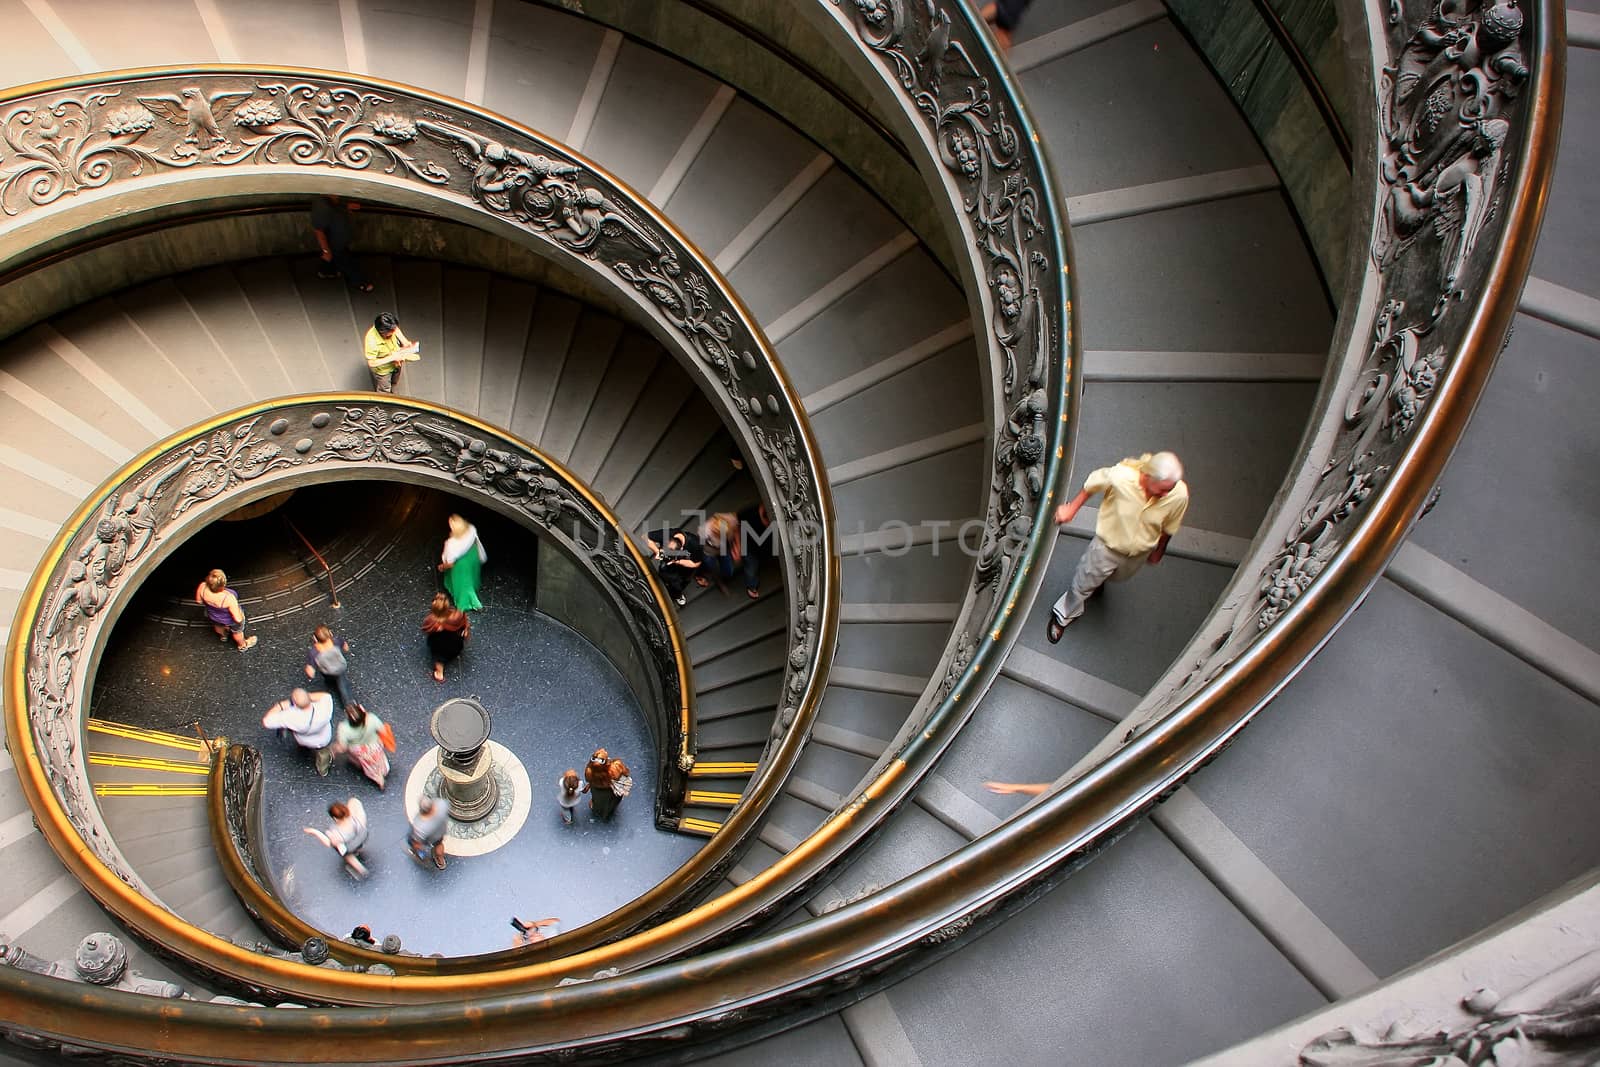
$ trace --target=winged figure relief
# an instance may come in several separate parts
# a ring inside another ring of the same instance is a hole
[[[175,126],[185,129],[184,142],[206,148],[219,141],[229,141],[219,126],[253,93],[249,90],[216,92],[207,98],[198,87],[184,87],[177,96],[166,95],[137,98],[139,103]]]

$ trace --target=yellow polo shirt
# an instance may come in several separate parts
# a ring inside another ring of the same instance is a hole
[[[1126,459],[1116,465],[1095,470],[1086,479],[1084,489],[1091,494],[1103,493],[1096,526],[1096,535],[1112,550],[1125,555],[1140,556],[1153,550],[1163,534],[1174,535],[1179,529],[1188,504],[1187,484],[1181,480],[1166,495],[1154,499],[1147,497],[1140,485],[1140,459]]]
[[[374,373],[383,376],[391,375],[398,367],[400,361],[391,360],[394,352],[410,343],[398,326],[388,338],[381,336],[375,327],[369,327],[364,338],[364,349],[367,362]]]

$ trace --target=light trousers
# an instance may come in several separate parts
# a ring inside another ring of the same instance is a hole
[[[1064,625],[1080,617],[1090,596],[1108,581],[1123,581],[1135,574],[1146,562],[1149,553],[1129,556],[1113,551],[1096,535],[1091,539],[1078,563],[1068,590],[1053,604],[1052,613],[1058,623]]]

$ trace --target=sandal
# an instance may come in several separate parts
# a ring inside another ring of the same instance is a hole
[[[243,645],[238,647],[241,652],[254,647],[258,643],[259,637],[254,635],[249,637]]]
[[[710,579],[700,576],[696,576],[694,580],[696,585],[702,588],[709,588],[711,584]]]
[[[434,859],[434,864],[437,870],[442,870],[446,869],[447,864],[443,856],[436,856]]]
[[[438,666],[433,669],[432,675],[435,681],[442,683],[445,679],[444,670],[442,666]]]
[[[1059,622],[1052,616],[1048,624],[1047,637],[1051,644],[1055,644],[1059,642],[1067,625]]]

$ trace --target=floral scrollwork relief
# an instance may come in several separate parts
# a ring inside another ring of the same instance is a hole
[[[1373,256],[1380,267],[1390,267],[1413,243],[1428,234],[1437,245],[1439,302],[1458,296],[1464,264],[1497,208],[1511,126],[1507,110],[1530,74],[1522,58],[1520,38],[1524,17],[1513,0],[1479,0],[1477,4],[1438,0],[1431,15],[1410,34],[1393,65],[1383,68],[1380,123],[1383,139],[1380,172],[1388,193]]]
[[[17,215],[25,206],[44,207],[69,194],[102,187],[115,180],[203,165],[227,166],[282,163],[331,165],[360,170],[379,164],[385,173],[401,172],[431,184],[445,184],[450,174],[436,162],[418,160],[402,146],[416,139],[416,126],[400,115],[382,110],[395,98],[349,85],[260,81],[240,86],[162,84],[139,96],[140,89],[92,90],[12,107],[0,128],[10,154],[7,166],[0,167],[0,205],[8,215]]]

